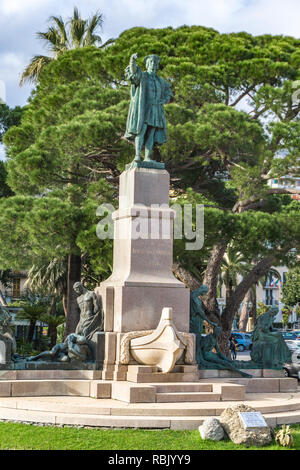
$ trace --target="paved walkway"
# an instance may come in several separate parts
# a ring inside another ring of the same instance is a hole
[[[153,428],[158,429],[167,428],[176,430],[191,429],[197,429],[207,416],[219,416],[225,408],[240,403],[247,404],[263,414],[268,424],[272,426],[294,423],[300,423],[300,387],[296,393],[246,394],[245,401],[231,402],[169,403],[127,404],[116,400],[108,399],[101,399],[97,400],[87,397],[67,397],[63,396],[49,397],[10,397],[0,398],[0,420],[7,420],[58,425],[89,426],[111,428]]]

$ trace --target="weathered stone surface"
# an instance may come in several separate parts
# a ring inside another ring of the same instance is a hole
[[[167,171],[142,168],[136,168],[122,173],[120,181],[119,209],[113,215],[115,228],[113,272],[109,279],[101,283],[100,287],[94,291],[104,299],[103,304],[105,312],[105,331],[126,332],[155,329],[159,322],[162,309],[167,306],[173,308],[174,315],[173,319],[177,329],[183,332],[189,332],[189,290],[172,273],[173,255],[173,221],[175,213],[169,206],[169,195],[170,177]],[[107,300],[108,288],[113,289],[113,304]],[[137,228],[137,219],[141,225]]]
[[[173,309],[166,307],[162,311],[162,315],[159,324],[154,332],[145,336],[137,338],[133,338],[130,342],[130,347],[131,353],[134,359],[141,364],[155,366],[156,366],[160,372],[168,373],[172,371],[176,362],[183,353],[186,346],[183,338],[177,330],[173,322],[172,317]]]
[[[202,439],[206,440],[207,439],[215,441],[220,441],[220,440],[224,439],[224,431],[222,426],[220,422],[217,418],[207,418],[199,428],[198,427]]]
[[[247,447],[252,446],[263,446],[268,444],[272,442],[271,427],[258,427],[249,429],[245,429],[238,412],[255,412],[256,410],[249,406],[244,404],[240,404],[226,409],[223,412],[220,416],[220,422],[224,430],[233,443],[238,444],[242,444]]]

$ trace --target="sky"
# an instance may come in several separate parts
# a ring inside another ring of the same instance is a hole
[[[119,0],[0,0],[0,99],[4,100],[11,107],[26,104],[31,88],[28,84],[20,88],[18,84],[22,73],[25,67],[34,55],[47,54],[47,50],[36,36],[36,31],[47,31],[49,16],[61,16],[64,20],[72,15],[73,7],[77,6],[83,18],[87,18],[98,10],[104,15],[104,22],[102,36],[103,41],[112,37],[116,38],[121,32],[135,26],[142,26],[152,28],[160,28],[169,26],[178,27],[184,24],[189,25],[201,25],[214,28],[222,33],[245,31],[255,35],[264,34],[281,34],[299,37],[300,0]],[[3,153],[0,149],[0,158]]]

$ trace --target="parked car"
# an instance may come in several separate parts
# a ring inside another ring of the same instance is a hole
[[[293,351],[292,356],[292,362],[288,363],[283,364],[283,369],[286,377],[297,377],[299,380],[300,364],[300,348],[298,353],[298,350]]]
[[[232,334],[234,337],[238,345],[237,348],[240,352],[250,349],[251,349],[252,345],[251,335],[249,334],[237,332],[232,332]]]
[[[299,349],[299,355],[300,353],[300,341],[298,340],[292,340],[288,339],[290,340],[285,340],[285,342],[290,350],[293,351],[295,351]]]
[[[296,332],[290,331],[285,331],[281,332],[284,339],[287,340],[296,340],[297,336]]]

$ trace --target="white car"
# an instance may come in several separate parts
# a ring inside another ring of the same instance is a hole
[[[298,340],[285,340],[286,343],[288,347],[291,351],[294,351],[299,349],[300,351],[300,341]]]

